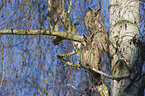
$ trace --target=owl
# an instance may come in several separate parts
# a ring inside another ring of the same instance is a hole
[[[100,49],[98,49],[96,44],[95,43],[94,38],[95,40],[94,34],[90,36],[83,35],[82,46],[80,50],[80,60],[81,64],[85,67],[92,67],[98,69],[99,69],[98,66],[99,61],[100,63],[100,57],[99,59],[100,55],[101,54],[95,54],[100,51],[98,50]]]
[[[89,35],[94,34],[92,33],[102,32],[107,34],[107,30],[102,21],[100,15],[99,11],[101,10],[99,8],[98,10],[92,9],[89,7],[89,11],[87,13],[85,17],[85,25]]]
[[[95,38],[96,38],[94,34],[93,34],[89,36],[84,35],[83,38],[81,48],[78,54],[79,60],[82,66],[89,68],[89,67],[93,68],[92,67],[98,70],[101,70],[101,60],[100,55],[101,57],[101,52],[99,48],[96,46],[98,46],[96,42],[95,44]],[[89,71],[92,73],[94,79],[98,80],[96,81],[100,80],[100,74],[96,74],[96,72],[94,72],[94,71],[90,69]]]
[[[94,37],[94,41],[100,50],[101,51],[105,52],[104,51],[108,53],[108,45],[109,41],[107,33],[108,32],[106,28],[101,19],[99,11],[101,10],[99,9],[97,10],[89,8],[89,10],[86,15],[85,20],[85,24],[88,34],[90,35],[94,34],[95,35]]]
[[[101,70],[101,63],[102,63],[101,59],[103,52],[107,52],[108,54],[108,39],[107,30],[102,21],[100,17],[99,10],[100,12],[100,9],[96,10],[89,8],[89,10],[86,15],[85,20],[85,25],[88,32],[89,36],[84,35],[83,37],[82,44],[79,54],[79,57],[78,55],[81,64],[83,65],[81,66],[88,67],[92,67],[98,70]],[[100,79],[100,74],[96,74],[96,73],[92,71],[94,70],[90,70],[93,75],[94,78],[96,79]]]

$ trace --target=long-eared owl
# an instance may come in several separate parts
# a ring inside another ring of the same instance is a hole
[[[95,42],[95,37],[94,37],[95,35],[94,34],[90,36],[83,35],[83,38],[81,48],[79,52],[78,53],[79,60],[82,66],[87,67],[92,67],[98,70],[101,70],[100,60],[101,61],[100,55],[101,53],[98,54],[98,52],[102,52],[98,50],[101,50],[97,47],[95,46],[97,46]],[[100,80],[100,74],[96,74],[94,71],[90,70],[93,75],[93,78],[96,79],[98,80],[96,81]]]
[[[82,44],[82,46],[80,50],[81,53],[79,54],[81,55],[80,58],[81,64],[86,67],[92,67],[98,69],[98,63],[100,62],[100,58],[97,57],[100,57],[100,54],[95,54],[100,51],[99,50],[96,46],[98,46],[94,44],[96,44],[94,40],[95,39],[94,35],[89,36],[83,35],[84,39],[83,37]]]
[[[108,37],[107,32],[108,32],[106,28],[101,19],[99,11],[101,10],[99,9],[97,10],[89,8],[89,10],[86,15],[85,20],[85,24],[87,31],[90,36],[94,34],[95,35],[94,38],[94,42],[97,44],[95,44],[100,50],[101,51],[109,52],[108,51]]]
[[[82,41],[82,48],[80,50],[81,58],[80,62],[81,60],[82,65],[86,66],[87,65],[92,67],[98,69],[98,64],[100,63],[101,55],[102,52],[108,52],[108,39],[107,30],[104,25],[100,17],[99,12],[100,9],[97,10],[89,8],[89,10],[86,15],[85,19],[85,23],[87,30],[89,34],[89,36],[85,36],[84,34],[84,37]]]
[[[107,30],[102,21],[100,17],[99,12],[100,8],[99,10],[96,10],[89,8],[89,10],[86,15],[85,20],[86,29],[87,29],[89,36],[84,35],[83,38],[82,42],[82,46],[79,53],[79,59],[81,64],[86,67],[92,67],[98,70],[101,70],[101,54],[104,52],[108,52],[108,39]],[[100,77],[97,73],[93,74],[96,80],[97,79],[99,78],[97,77],[98,75],[100,79]]]

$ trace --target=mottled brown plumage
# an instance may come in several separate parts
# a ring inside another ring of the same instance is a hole
[[[107,34],[107,30],[102,21],[100,17],[100,12],[99,14],[100,9],[97,10],[89,8],[89,10],[86,15],[85,18],[85,25],[87,30],[89,34],[90,35],[94,33],[102,32]]]
[[[85,36],[84,34],[84,37],[82,41],[82,47],[80,51],[81,53],[81,60],[80,58],[81,63],[85,66],[87,65],[92,67],[98,69],[98,64],[101,63],[101,53],[104,52],[108,52],[108,44],[107,46],[108,41],[107,30],[102,22],[102,21],[99,14],[99,10],[100,9],[96,10],[89,8],[89,10],[86,15],[85,19],[85,23],[87,30],[89,34],[89,36]]]
[[[101,70],[101,57],[100,59],[101,55],[101,52],[99,48],[96,46],[98,46],[96,42],[95,44],[96,39],[95,41],[96,38],[95,35],[88,36],[84,35],[84,37],[82,41],[82,46],[78,54],[79,58],[80,61],[82,66],[89,68],[93,68],[92,67],[98,70]],[[99,80],[100,82],[101,76],[100,74],[96,74],[96,72],[94,72],[94,71],[90,69],[89,71],[90,71],[93,76],[93,81],[96,86],[96,83],[97,83],[97,85]],[[98,82],[95,82],[94,81],[95,78],[97,81]]]
[[[108,39],[107,30],[101,19],[99,11],[101,10],[99,9],[97,10],[89,8],[89,10],[86,15],[85,20],[85,24],[87,31],[88,32],[90,36],[94,34],[95,35],[94,38],[95,47],[98,47],[99,51],[103,51],[108,52],[108,44],[107,46],[108,42]]]
[[[82,65],[86,67],[92,67],[98,70],[101,70],[101,54],[104,52],[108,52],[108,44],[107,46],[108,41],[107,30],[102,21],[100,17],[99,10],[90,9],[89,7],[89,10],[86,15],[85,20],[85,25],[87,30],[89,34],[89,36],[85,36],[84,34],[84,37],[82,41],[82,46],[79,53],[79,59]],[[95,73],[94,71],[93,73],[93,77],[94,75],[95,79],[100,79],[100,75]],[[90,70],[91,72],[93,71],[91,70]]]
[[[80,50],[81,54],[80,52],[80,60],[82,65],[86,67],[92,67],[98,69],[99,69],[98,66],[99,61],[100,63],[100,58],[99,58],[101,53],[99,54],[95,54],[99,52],[99,50],[97,46],[96,48],[97,44],[96,46],[97,43],[95,43],[95,39],[94,35],[88,36],[84,35],[84,37],[82,41],[82,48]]]

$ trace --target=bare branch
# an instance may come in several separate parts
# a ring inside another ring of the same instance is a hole
[[[69,0],[69,3],[68,14],[70,14],[72,7],[72,0]]]
[[[60,59],[59,60],[67,65],[72,66],[78,68],[86,69],[90,69],[97,73],[98,73],[104,76],[113,80],[117,80],[117,81],[129,78],[130,75],[122,76],[117,76],[119,77],[109,75],[105,73],[94,68],[86,67],[82,66],[82,65],[71,62],[67,61],[63,59],[58,58]]]
[[[74,50],[71,52],[66,54],[64,53],[58,53],[57,56],[59,58],[64,58],[62,57],[66,58],[71,56],[77,53],[79,51],[77,50],[78,51]]]
[[[55,0],[52,0],[48,1],[48,13],[52,15],[50,15],[49,14],[48,19],[50,30],[53,31],[58,31],[59,27],[58,21],[59,21],[60,18],[61,22],[63,25],[65,29],[66,31],[67,29],[68,34],[70,31],[73,35],[74,34],[78,35],[76,28],[75,29],[74,24],[71,20],[70,17],[69,17],[72,6],[72,0],[69,1],[69,7],[67,11],[64,7],[65,5],[64,1],[65,2],[64,0],[60,1],[60,0],[53,1]],[[56,37],[54,38],[52,39],[54,40],[52,40],[55,45],[59,44],[63,39],[64,38]],[[53,25],[52,23],[53,20]],[[59,16],[59,19],[58,18]]]
[[[70,84],[66,84],[66,86],[69,86],[78,91],[79,91],[76,87]]]
[[[97,73],[98,73],[104,76],[113,80],[115,80],[119,81],[120,80],[129,78],[130,75],[122,76],[117,76],[119,77],[109,75],[101,71],[97,70],[94,68],[89,68],[91,69]]]
[[[3,49],[4,51],[3,46],[1,42],[2,52],[2,61],[3,67],[3,71],[2,76],[3,74],[2,79],[0,85],[1,88],[4,80],[5,72],[5,67],[3,55],[4,54]],[[0,37],[0,38],[2,42],[1,34]]]
[[[73,34],[72,35],[73,32],[59,31],[55,31],[51,32],[50,30],[33,30],[29,29],[31,30],[16,29],[0,29],[1,36],[2,35],[6,34],[21,35],[48,35],[55,36],[64,37],[62,38],[74,41],[81,42],[81,41],[83,37],[79,35]]]
[[[58,58],[60,61],[67,65],[72,66],[78,68],[84,68],[79,64],[67,61],[63,59]]]

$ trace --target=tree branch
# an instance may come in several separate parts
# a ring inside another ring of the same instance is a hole
[[[5,70],[4,57],[4,53],[3,49],[4,51],[2,44],[4,43],[1,42],[2,52],[2,62],[3,66],[2,79],[0,85],[1,88],[4,81],[5,74]],[[1,34],[0,37],[1,40],[2,41]]]
[[[97,73],[98,73],[104,76],[113,80],[117,80],[117,81],[129,78],[130,75],[121,76],[115,77],[117,76],[112,76],[105,73],[94,68],[86,67],[83,66],[79,64],[67,61],[63,59],[61,59],[59,58],[60,61],[67,65],[72,66],[78,68],[86,69],[90,69]]]
[[[113,80],[117,80],[117,81],[129,78],[130,75],[121,76],[115,77],[117,76],[112,76],[105,73],[94,68],[89,68],[91,69],[97,73],[98,73],[104,76]]]
[[[82,36],[75,34],[71,34],[75,32],[58,31],[53,31],[53,32],[49,30],[35,30],[29,29],[31,30],[17,29],[0,29],[0,34],[2,35],[6,34],[19,35],[45,35],[58,36],[63,38],[66,39],[74,41],[81,42],[81,41],[83,37],[84,36]]]
[[[71,56],[77,53],[79,51],[77,50],[78,51],[74,50],[71,52],[66,54],[64,53],[58,53],[57,56],[59,58],[66,58]]]
[[[78,68],[84,68],[79,64],[67,61],[63,59],[58,58],[61,62],[67,65]]]

